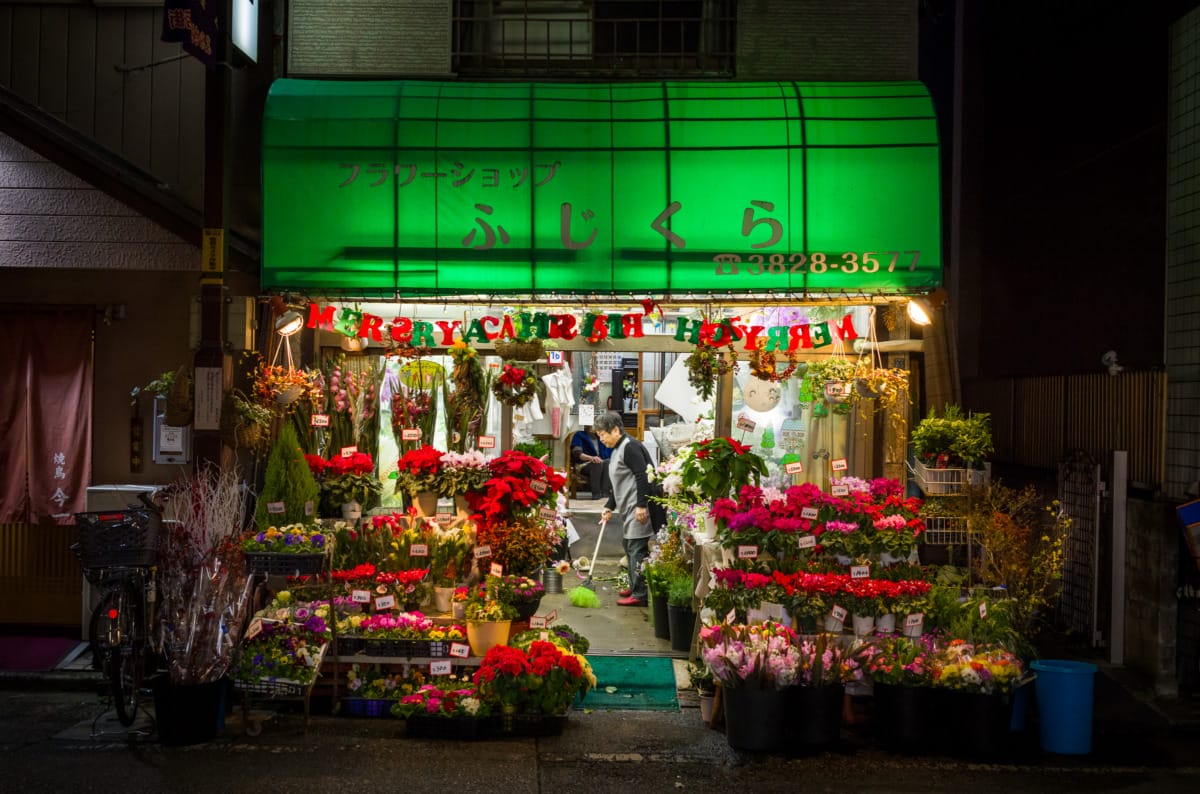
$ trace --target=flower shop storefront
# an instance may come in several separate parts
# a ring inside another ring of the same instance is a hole
[[[918,563],[923,505],[902,486],[911,388],[907,368],[882,351],[912,349],[899,308],[941,284],[937,137],[929,96],[918,84],[488,84],[416,82],[345,83],[281,80],[271,90],[264,123],[263,288],[274,295],[277,337],[253,382],[278,415],[255,532],[243,542],[248,553],[311,554],[321,560],[310,578],[275,593],[259,615],[275,633],[292,624],[322,630],[336,655],[310,653],[354,703],[384,701],[415,730],[476,736],[488,711],[510,730],[529,717],[558,717],[595,683],[568,606],[551,615],[537,604],[570,542],[561,519],[572,468],[566,442],[600,410],[617,410],[658,454],[654,474],[669,516],[646,566],[657,633],[664,600],[676,652],[692,656],[697,687],[720,682],[729,744],[743,749],[776,750],[835,742],[847,695],[872,685],[905,689],[886,703],[934,690],[991,697],[991,728],[1003,722],[1021,670],[1011,604],[932,585],[936,572]],[[279,368],[277,350],[298,341],[316,369]],[[261,675],[269,654],[247,647],[240,669]],[[461,718],[421,727],[421,716]],[[946,700],[945,708],[970,710],[966,700]],[[659,425],[643,421],[647,405],[658,413]]]

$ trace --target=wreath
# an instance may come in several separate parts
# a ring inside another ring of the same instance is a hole
[[[492,384],[493,395],[502,403],[514,407],[524,405],[532,399],[535,393],[537,381],[532,372],[509,364],[505,364],[500,374]]]
[[[758,347],[750,355],[750,369],[753,377],[774,382],[784,381],[796,372],[798,365],[797,356],[794,352],[788,351],[787,356],[790,365],[781,371],[777,371],[777,356],[775,352],[766,350],[762,347]]]
[[[686,366],[689,382],[704,400],[711,399],[719,376],[737,370],[736,355],[731,348],[728,354],[722,353],[713,346],[701,343],[692,352],[686,360]]]

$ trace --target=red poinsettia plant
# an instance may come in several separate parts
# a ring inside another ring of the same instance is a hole
[[[540,506],[551,507],[555,505],[558,493],[566,483],[565,477],[540,460],[517,450],[507,450],[489,463],[490,477],[478,492],[469,492],[465,495],[472,512],[480,515],[484,524],[489,524],[533,515]]]
[[[442,469],[442,451],[427,444],[407,452],[398,459],[396,475],[397,491],[406,491],[410,493],[436,490],[437,481]]]

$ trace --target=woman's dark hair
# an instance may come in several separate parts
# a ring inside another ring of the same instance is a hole
[[[615,429],[623,429],[623,421],[621,415],[613,411],[608,411],[598,416],[595,421],[594,426],[596,431],[610,432]]]

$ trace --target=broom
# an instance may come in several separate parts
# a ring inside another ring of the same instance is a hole
[[[598,554],[607,521],[603,519],[599,525],[596,544],[588,568],[588,577],[583,583],[569,591],[568,596],[570,603],[574,606],[588,608],[598,608],[600,604],[598,597],[594,591],[593,577]]]

